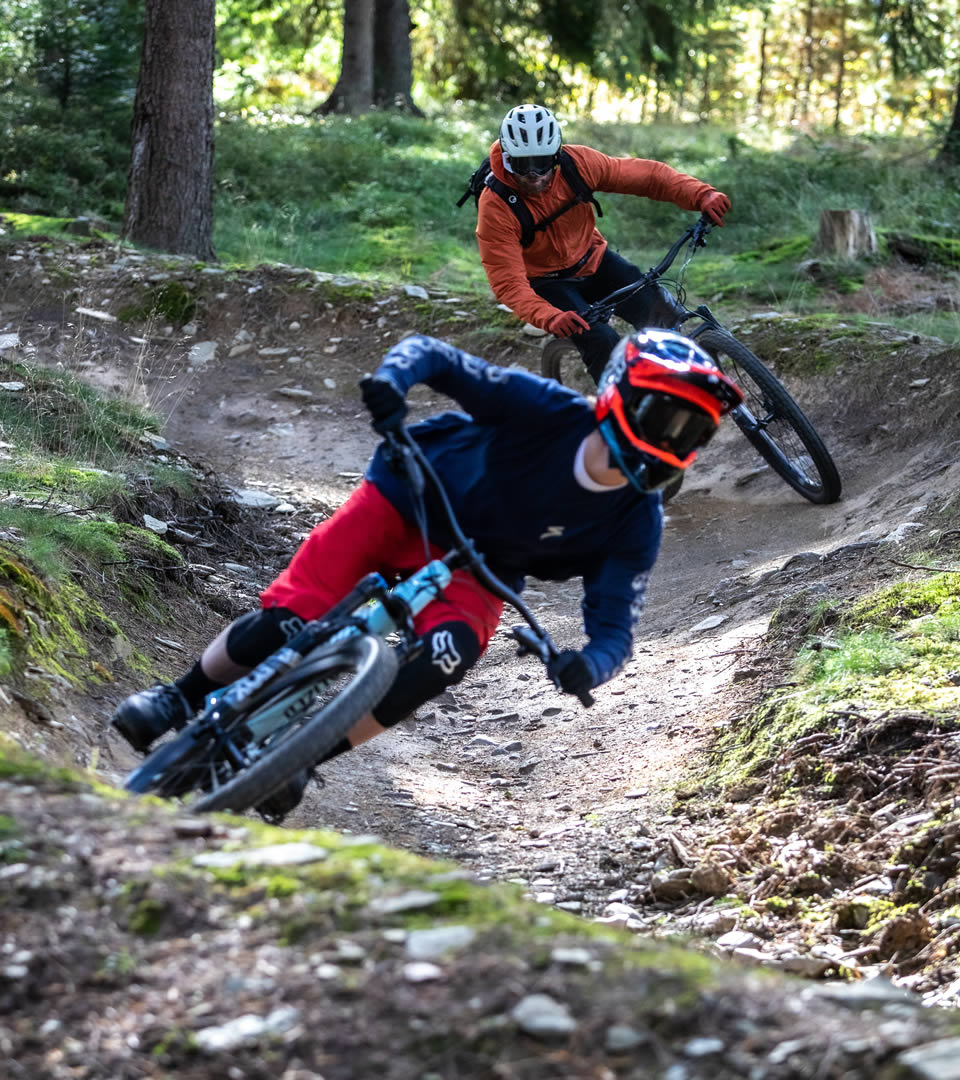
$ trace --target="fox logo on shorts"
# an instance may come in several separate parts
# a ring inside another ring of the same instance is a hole
[[[461,663],[462,658],[456,647],[452,634],[447,630],[439,630],[432,635],[432,663],[440,668],[444,675],[450,676],[455,672]]]

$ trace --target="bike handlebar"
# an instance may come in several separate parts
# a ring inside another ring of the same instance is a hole
[[[590,305],[580,313],[591,325],[609,319],[614,313],[618,304],[658,279],[667,271],[685,245],[691,240],[694,248],[705,246],[706,235],[715,227],[706,216],[701,216],[696,223],[688,227],[658,263],[634,282],[620,288]]]
[[[488,567],[482,554],[477,551],[473,541],[463,533],[443,485],[429,461],[407,429],[401,426],[395,431],[388,432],[385,437],[394,460],[399,460],[412,489],[419,494],[425,490],[424,475],[428,479],[432,488],[439,498],[447,526],[453,538],[453,551],[443,558],[450,566],[467,568],[484,588],[517,610],[527,623],[527,627],[513,627],[512,632],[520,647],[520,655],[530,652],[539,657],[545,666],[559,653],[550,636],[517,593],[508,586]],[[588,691],[577,695],[584,707],[592,705],[594,700]]]

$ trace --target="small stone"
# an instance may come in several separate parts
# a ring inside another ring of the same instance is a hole
[[[213,341],[207,341],[194,344],[190,349],[188,353],[188,363],[196,369],[202,369],[215,359],[217,347],[217,342]]]
[[[408,933],[405,944],[407,953],[413,960],[431,960],[448,953],[462,949],[471,944],[476,936],[476,929],[467,926],[456,925],[435,927],[427,929],[412,930]]]
[[[555,963],[568,966],[583,967],[589,966],[594,960],[593,954],[585,948],[571,947],[556,947],[551,952],[551,960]]]
[[[369,903],[368,910],[375,914],[386,915],[427,908],[441,901],[441,895],[435,892],[423,890],[412,890],[396,896],[378,898]]]
[[[724,1043],[720,1038],[706,1037],[702,1037],[689,1040],[683,1047],[683,1053],[689,1057],[703,1057],[721,1052],[725,1047]]]
[[[759,943],[759,938],[748,932],[744,931],[734,930],[723,935],[716,940],[716,944],[721,948],[730,949],[751,947]]]
[[[426,290],[426,289],[421,286],[413,284],[407,284],[402,287],[407,296],[424,300],[429,299],[429,295]]]
[[[708,631],[717,628],[727,621],[727,616],[716,614],[707,617],[693,627],[691,631],[695,633]]]
[[[646,1036],[629,1026],[621,1024],[616,1024],[608,1028],[605,1037],[605,1049],[610,1053],[623,1053],[633,1049],[647,1041]]]
[[[435,981],[444,977],[444,970],[437,965],[424,961],[409,962],[403,966],[403,977],[409,982],[416,983],[430,981]]]
[[[953,1037],[915,1046],[899,1054],[896,1060],[907,1071],[903,1074],[905,1080],[960,1080],[960,1037]]]
[[[329,851],[318,846],[302,842],[294,842],[238,851],[222,851],[202,853],[193,857],[193,865],[203,867],[228,867],[238,865],[252,867],[301,865],[326,859]]]
[[[510,1012],[511,1017],[523,1031],[534,1037],[546,1041],[561,1040],[576,1031],[577,1023],[570,1014],[568,1007],[545,994],[532,994],[521,999]]]
[[[160,535],[165,534],[169,528],[167,522],[158,519],[148,514],[144,514],[144,525],[148,530]]]
[[[690,882],[695,891],[707,895],[722,896],[730,889],[731,879],[729,872],[724,868],[715,863],[705,862],[695,867],[690,876]]]

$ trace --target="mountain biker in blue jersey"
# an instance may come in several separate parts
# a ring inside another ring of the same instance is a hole
[[[404,423],[407,390],[421,382],[457,401],[464,411],[441,413],[409,429],[440,477],[462,527],[493,571],[519,591],[526,575],[553,581],[582,577],[585,648],[560,652],[547,669],[556,686],[571,694],[589,690],[613,678],[630,657],[634,630],[644,604],[648,577],[659,551],[662,527],[661,488],[690,464],[727,412],[743,399],[738,389],[694,342],[668,331],[631,333],[614,349],[593,403],[557,383],[523,371],[497,367],[437,339],[412,336],[391,348],[375,374],[360,383],[375,430],[382,434]],[[261,596],[261,609],[241,617],[224,630],[183,677],[132,695],[117,707],[111,724],[139,751],[170,729],[184,726],[209,693],[237,678],[279,648],[309,620],[323,616],[366,572],[379,571],[389,580],[406,576],[451,545],[439,519],[428,514],[425,546],[410,489],[394,470],[381,443],[358,490],[331,518],[315,527],[286,568]],[[402,668],[387,695],[324,760],[379,734],[461,679],[480,658],[496,628],[503,604],[465,571],[457,571],[450,586],[414,622],[426,648]],[[266,816],[278,820],[298,803],[311,772],[309,768],[257,808]]]

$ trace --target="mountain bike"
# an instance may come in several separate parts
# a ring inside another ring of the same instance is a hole
[[[615,291],[579,312],[591,325],[609,321],[630,298],[650,284],[672,285],[679,313],[671,322],[656,323],[660,328],[674,330],[696,341],[745,392],[745,402],[730,414],[741,431],[769,465],[791,487],[814,504],[830,504],[839,498],[842,484],[838,471],[826,446],[799,405],[761,359],[723,327],[706,305],[687,309],[682,279],[687,266],[713,227],[705,217],[687,228],[659,263],[630,284]],[[594,386],[572,338],[560,338],[547,341],[541,356],[541,374],[582,390],[589,379],[589,390]],[[683,248],[689,244],[690,252],[675,281],[660,281]]]
[[[387,435],[389,459],[411,488],[418,508],[417,519],[426,544],[426,480],[430,484],[454,542],[451,550],[391,588],[379,573],[368,574],[321,619],[311,621],[283,647],[235,682],[209,696],[202,711],[178,735],[159,745],[125,780],[127,791],[188,800],[191,811],[244,810],[259,805],[304,768],[322,759],[382,698],[392,684],[400,666],[415,657],[424,646],[412,623],[415,616],[442,593],[457,569],[466,568],[489,591],[514,607],[527,624],[511,628],[521,655],[533,654],[546,665],[558,654],[555,644],[519,596],[494,574],[461,529],[439,477],[407,430],[402,428]],[[586,691],[577,697],[586,708],[594,701]],[[396,644],[388,644],[387,635],[396,635]]]

